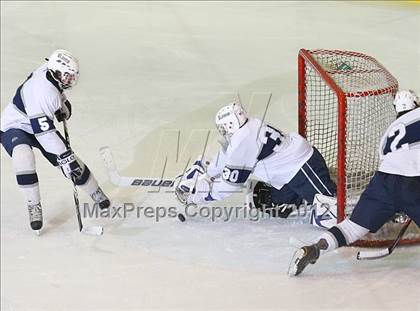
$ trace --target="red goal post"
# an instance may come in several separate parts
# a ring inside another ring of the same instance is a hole
[[[396,114],[393,105],[393,99],[398,89],[398,81],[375,58],[358,52],[319,49],[315,50],[300,49],[298,57],[298,103],[299,133],[318,149],[324,157],[331,174],[337,185],[337,197],[338,221],[344,220],[345,216],[350,214],[360,195],[366,187],[377,169],[379,162],[378,148],[380,139],[391,122],[395,120]],[[389,222],[376,234],[369,234],[366,240],[358,241],[356,245],[367,246],[376,246],[385,245],[396,236],[397,232],[401,225]],[[414,223],[407,234],[408,238],[403,239],[402,244],[420,243],[420,232]]]

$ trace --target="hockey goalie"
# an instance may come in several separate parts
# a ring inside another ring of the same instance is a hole
[[[252,202],[253,206],[261,209],[273,216],[286,217],[292,212],[294,206],[300,205],[303,200],[310,205],[314,204],[314,210],[318,212],[318,217],[310,218],[313,224],[322,227],[328,228],[336,224],[336,186],[331,179],[324,159],[317,149],[309,144],[303,137],[296,133],[285,133],[256,118],[249,117],[240,104],[234,102],[220,109],[217,113],[215,119],[216,126],[223,139],[219,151],[212,161],[206,164],[199,160],[185,173],[176,185],[175,192],[178,199],[184,205],[194,204],[198,205],[214,201],[223,200],[245,185],[252,175],[259,181],[252,186]]]

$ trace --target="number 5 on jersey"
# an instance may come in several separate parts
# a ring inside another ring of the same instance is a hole
[[[31,124],[34,134],[38,134],[49,131],[56,128],[55,127],[53,121],[46,116],[39,116],[41,117],[34,118],[30,120]]]

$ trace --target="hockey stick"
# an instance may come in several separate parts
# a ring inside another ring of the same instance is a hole
[[[399,243],[404,235],[412,220],[408,219],[404,224],[400,231],[398,235],[392,244],[392,245],[385,249],[376,250],[370,251],[359,251],[357,254],[357,259],[360,260],[372,260],[382,258],[387,256],[391,254]]]
[[[76,214],[78,222],[79,232],[90,235],[94,235],[98,236],[103,234],[103,227],[99,226],[93,226],[87,227],[83,226],[83,225],[80,212],[80,207],[78,193],[75,182],[75,180],[72,176],[73,192],[73,196],[76,210]],[[63,123],[65,138],[66,141],[69,148],[70,148],[70,141],[67,127],[66,120],[64,120]]]
[[[105,166],[112,184],[116,186],[123,187],[159,187],[172,188],[175,183],[175,178],[169,179],[164,179],[145,177],[139,177],[121,176],[118,171],[115,164],[110,148],[108,146],[104,146],[99,149],[101,155]]]
[[[101,155],[106,169],[112,184],[119,187],[164,187],[169,189],[174,187],[175,181],[177,177],[170,179],[164,179],[145,177],[137,177],[121,176],[118,171],[115,164],[110,148],[108,146],[104,146],[99,149]],[[182,222],[186,222],[186,213],[179,212],[177,215],[178,219]]]

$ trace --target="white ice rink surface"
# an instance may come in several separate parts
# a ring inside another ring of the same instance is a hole
[[[89,166],[115,202],[132,202],[140,206],[168,206],[176,203],[170,194],[116,188],[110,184],[98,152],[100,146],[110,145],[120,170],[127,175],[156,175],[166,152],[173,161],[176,147],[176,130],[181,130],[181,145],[195,129],[213,129],[213,114],[238,93],[253,115],[262,115],[269,93],[274,93],[266,119],[286,131],[295,131],[297,127],[297,53],[300,48],[325,48],[355,50],[374,56],[396,76],[402,88],[411,88],[420,93],[420,5],[387,3],[289,2],[246,3],[211,2],[113,3],[59,2],[49,3],[1,2],[1,109],[13,96],[17,86],[56,48],[66,48],[78,56],[81,64],[81,78],[76,88],[68,93],[74,112],[69,124],[74,149]],[[2,147],[1,158],[1,309],[5,311],[66,310],[263,310],[420,310],[420,247],[400,249],[386,259],[367,262],[356,262],[356,249],[346,248],[327,255],[298,278],[289,278],[285,272],[295,248],[288,243],[291,236],[308,241],[320,233],[307,225],[267,219],[259,222],[241,219],[228,223],[197,219],[185,225],[168,219],[158,223],[130,213],[126,219],[85,219],[86,224],[103,224],[106,232],[101,238],[78,234],[70,184],[37,153],[37,166],[41,189],[45,223],[43,234],[38,238],[29,229],[27,210],[16,183],[10,159]],[[182,157],[195,156],[200,153],[200,144],[191,139],[189,152]],[[238,195],[227,204],[237,204],[242,199]],[[172,164],[167,174],[175,174],[177,166]],[[85,194],[81,194],[81,202],[90,202]]]

